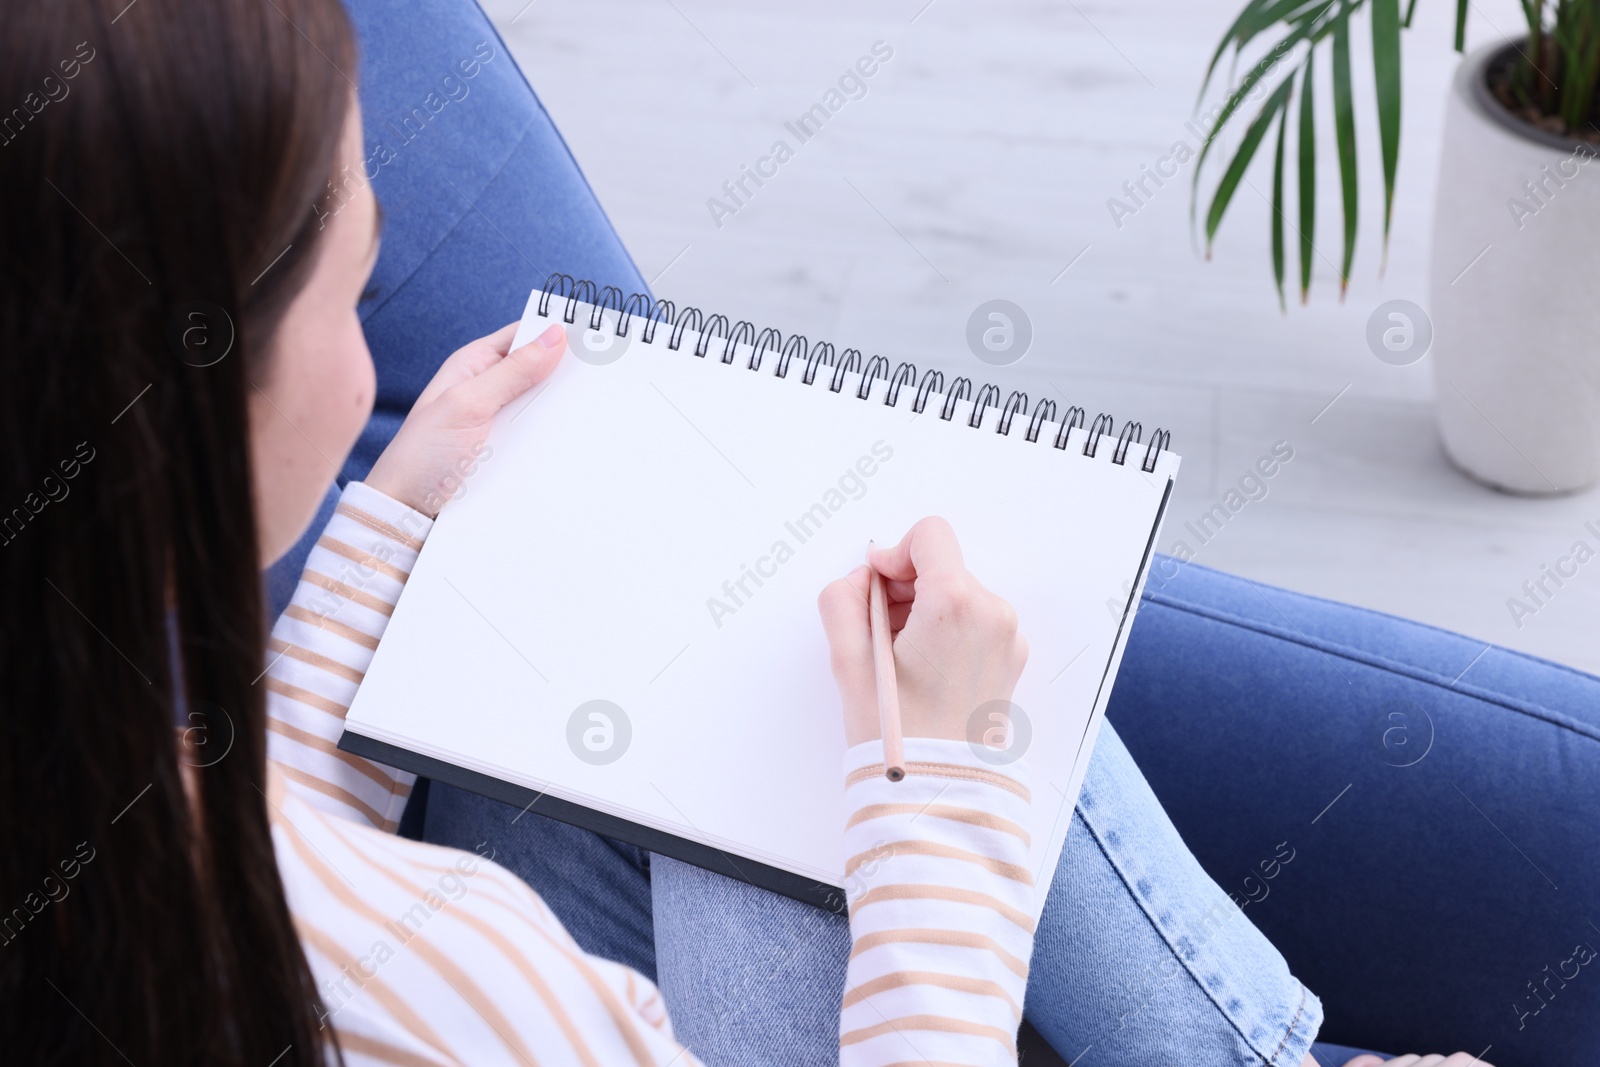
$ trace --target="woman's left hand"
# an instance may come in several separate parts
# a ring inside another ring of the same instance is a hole
[[[567,346],[564,328],[556,323],[532,342],[509,352],[518,324],[513,323],[491,335],[469,343],[447,358],[416,402],[396,434],[364,480],[369,486],[429,517],[436,517],[443,504],[454,496],[475,469],[493,418],[501,409],[550,376]]]

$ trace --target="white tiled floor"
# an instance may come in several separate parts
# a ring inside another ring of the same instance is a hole
[[[700,0],[486,0],[497,22],[658,296],[1044,396],[1169,428],[1185,466],[1162,547],[1169,547],[1278,440],[1292,444],[1295,459],[1196,556],[1206,565],[1429,622],[1596,672],[1600,668],[1600,573],[1583,572],[1519,629],[1506,602],[1600,518],[1600,492],[1547,500],[1512,499],[1479,487],[1449,467],[1433,435],[1429,360],[1401,369],[1376,360],[1362,340],[1369,313],[1396,296],[1425,304],[1428,239],[1443,98],[1453,66],[1447,5],[1421,5],[1404,53],[1405,124],[1390,262],[1380,277],[1378,213],[1368,209],[1349,295],[1341,305],[1334,275],[1339,211],[1331,171],[1323,175],[1318,244],[1323,259],[1310,306],[1279,313],[1269,274],[1266,152],[1240,190],[1209,263],[1193,249],[1188,222],[1191,163],[1117,226],[1106,202],[1180,141],[1197,146],[1189,121],[1205,61],[1243,0],[901,0],[895,2]],[[1029,355],[1009,369],[974,360],[964,341],[966,319],[979,303],[999,296],[1024,307],[1036,331]],[[894,55],[811,141],[801,144],[786,127],[880,40]],[[796,152],[720,227],[706,203],[781,138]],[[1357,54],[1364,204],[1379,204],[1369,68]],[[1470,43],[1516,28],[1514,4],[1476,5]]]

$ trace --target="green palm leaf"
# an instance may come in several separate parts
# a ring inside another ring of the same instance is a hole
[[[1285,109],[1292,82],[1286,80],[1273,92],[1247,130],[1239,147],[1219,183],[1208,212],[1206,223],[1206,243],[1208,256],[1212,240],[1229,203],[1250,162],[1278,112]]]
[[[1274,277],[1280,304],[1280,309],[1286,311],[1284,292],[1285,257],[1284,250],[1284,208],[1283,171],[1285,135],[1289,110],[1286,103],[1281,108],[1276,145],[1273,181],[1272,204],[1272,256]],[[1292,84],[1292,80],[1286,80],[1281,92]]]
[[[1299,252],[1301,299],[1304,304],[1308,299],[1314,251],[1313,238],[1315,226],[1316,155],[1315,122],[1313,100],[1313,53],[1308,53],[1301,77],[1301,91],[1298,133],[1298,159],[1297,172],[1299,191]]]
[[[1384,258],[1386,262],[1392,216],[1394,187],[1398,160],[1401,118],[1401,73],[1399,0],[1371,0],[1374,75],[1384,182]]]
[[[1231,44],[1235,55],[1264,30],[1279,22],[1295,25],[1318,16],[1332,5],[1333,0],[1250,0],[1219,43],[1207,67],[1196,103],[1203,99],[1221,59]]]
[[[1191,218],[1193,222],[1199,184],[1205,161],[1219,134],[1247,97],[1281,57],[1285,55],[1297,44],[1311,37],[1318,27],[1314,21],[1308,20],[1298,25],[1265,56],[1254,65],[1237,88],[1230,93],[1202,146],[1196,162],[1192,183]]]
[[[1272,0],[1249,0],[1248,4],[1235,20],[1219,43],[1208,65],[1196,101],[1203,99],[1217,66],[1230,44],[1237,46],[1236,42],[1239,34],[1247,27],[1260,11],[1269,4]]]
[[[1354,252],[1358,209],[1355,130],[1350,65],[1349,18],[1352,7],[1351,0],[1343,0],[1340,11],[1333,24],[1332,37],[1333,86],[1336,145],[1338,154],[1343,204],[1344,240],[1343,255],[1340,272],[1341,299],[1347,288]]]
[[[1235,49],[1242,49],[1252,40],[1271,25],[1280,22],[1295,26],[1316,18],[1319,14],[1332,6],[1333,0],[1279,0],[1270,7],[1261,11],[1243,26],[1236,38]]]
[[[1243,63],[1246,51],[1257,59],[1211,115],[1195,165],[1190,204],[1191,225],[1198,229],[1201,175],[1210,152],[1229,125],[1238,125],[1243,105],[1270,85],[1273,89],[1260,113],[1254,116],[1210,198],[1205,225],[1206,251],[1209,255],[1221,222],[1248,165],[1275,121],[1279,126],[1274,156],[1272,257],[1275,283],[1283,305],[1287,226],[1283,171],[1293,82],[1300,82],[1295,153],[1301,298],[1308,299],[1314,257],[1322,258],[1315,247],[1317,161],[1314,63],[1316,50],[1329,40],[1334,141],[1342,215],[1342,253],[1338,268],[1342,299],[1351,277],[1359,225],[1359,188],[1351,46],[1351,19],[1364,6],[1370,8],[1377,139],[1383,187],[1383,259],[1385,267],[1395,218],[1395,201],[1402,120],[1402,31],[1412,26],[1417,0],[1238,0],[1244,5],[1211,56],[1200,91],[1203,99],[1225,54]],[[1529,30],[1527,46],[1514,61],[1508,86],[1516,107],[1531,107],[1578,140],[1600,130],[1600,0],[1516,0]],[[1455,0],[1454,48],[1464,51],[1469,1]],[[1256,42],[1273,31],[1281,35],[1263,55]]]

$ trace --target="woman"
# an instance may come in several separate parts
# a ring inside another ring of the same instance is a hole
[[[454,467],[481,443],[493,414],[549,374],[563,346],[559,330],[512,354],[508,327],[450,356],[366,481],[349,486],[271,640],[263,631],[259,570],[296,541],[368,415],[374,371],[354,311],[377,250],[377,210],[367,186],[338,179],[361,164],[353,40],[332,0],[215,5],[183,0],[76,0],[13,12],[0,69],[0,99],[19,101],[0,145],[4,303],[6,490],[0,569],[9,604],[0,660],[8,700],[0,791],[8,815],[0,880],[7,904],[0,958],[0,1031],[15,1062],[247,1063],[384,1062],[689,1063],[648,980],[585,954],[530,889],[484,858],[393,838],[410,777],[336,751],[340,723]],[[855,905],[838,1053],[846,1063],[1008,1060],[1033,941],[1030,880],[1015,868],[1026,782],[973,764],[956,738],[967,707],[1008,696],[1024,657],[1007,609],[966,574],[950,530],[927,520],[876,561],[894,581],[903,638],[938,655],[955,698],[898,656],[914,775],[897,788],[875,773],[862,573],[830,585],[821,602],[849,733],[847,849],[883,875]],[[1294,1063],[1318,1023],[1316,1001],[1300,989],[1300,1009],[1280,1032],[1245,1035]]]

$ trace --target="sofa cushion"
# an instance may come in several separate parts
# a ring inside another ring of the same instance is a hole
[[[1323,1038],[1354,1046],[1424,1051],[1485,1050],[1496,1065],[1596,1062],[1600,1055],[1600,931],[1594,924],[1600,892],[1600,678],[1438,629],[1157,557],[1112,696],[1109,715],[1197,858],[1279,948],[1327,1008]]]

